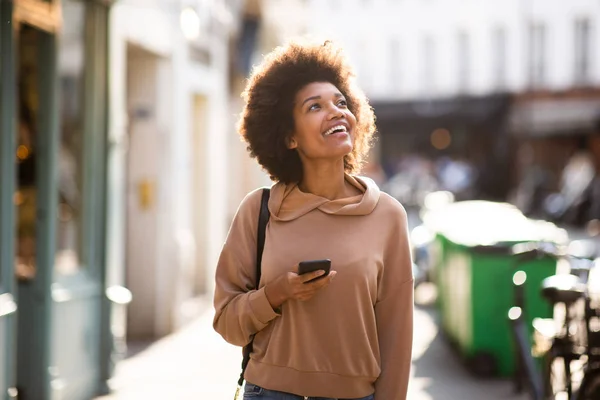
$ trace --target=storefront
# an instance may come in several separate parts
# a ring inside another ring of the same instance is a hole
[[[114,341],[109,323],[112,305],[107,296],[105,250],[106,196],[109,189],[106,184],[107,122],[107,74],[108,2],[89,0],[0,0],[0,128],[0,362],[0,398],[27,400],[63,399],[85,400],[105,391]]]
[[[449,160],[474,167],[477,181],[474,188],[464,193],[465,199],[471,196],[500,200],[505,197],[508,187],[508,176],[497,172],[507,170],[508,137],[505,133],[505,123],[509,105],[509,96],[505,94],[492,94],[479,97],[462,97],[426,100],[374,102],[373,106],[377,119],[377,126],[380,133],[380,161],[389,177],[403,168],[406,161],[416,157],[423,161],[430,170],[440,169],[440,160],[444,163]]]

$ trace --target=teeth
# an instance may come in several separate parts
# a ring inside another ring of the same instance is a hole
[[[326,135],[326,136],[331,134],[337,130],[341,130],[340,129],[344,132],[348,131],[344,125],[338,125],[331,128],[327,131],[326,131],[324,135]]]

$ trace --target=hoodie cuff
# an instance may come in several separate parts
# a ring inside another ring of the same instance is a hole
[[[270,304],[266,296],[264,287],[250,294],[249,301],[250,307],[256,319],[261,323],[265,325],[280,315],[280,314],[275,311]]]

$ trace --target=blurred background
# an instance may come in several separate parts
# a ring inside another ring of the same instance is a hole
[[[408,211],[416,282],[415,342],[409,399],[568,399],[600,399],[600,325],[596,260],[600,255],[600,1],[589,0],[0,0],[0,398],[25,400],[154,399],[225,399],[233,396],[241,358],[240,350],[224,343],[211,328],[214,268],[233,215],[246,193],[270,181],[249,156],[234,127],[243,104],[240,95],[252,67],[273,48],[300,34],[334,41],[343,46],[376,113],[379,135],[363,172],[403,204]]]

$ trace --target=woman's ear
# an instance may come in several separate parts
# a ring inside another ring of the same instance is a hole
[[[288,136],[286,139],[288,149],[296,149],[297,147],[297,143],[294,137],[292,136]]]

